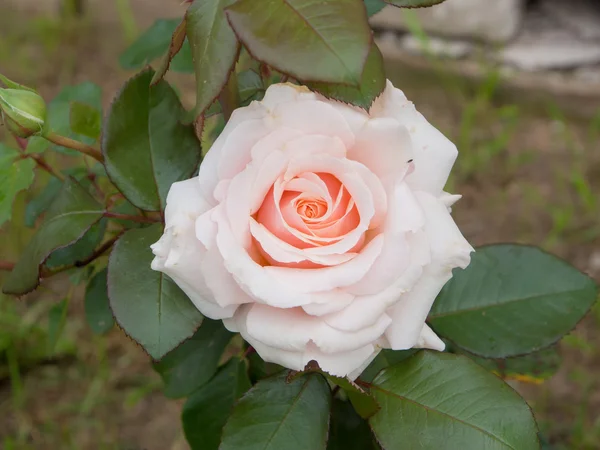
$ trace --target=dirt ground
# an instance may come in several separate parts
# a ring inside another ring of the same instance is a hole
[[[596,117],[567,117],[549,91],[545,107],[534,112],[500,92],[511,83],[500,81],[492,68],[482,81],[463,89],[450,75],[433,71],[426,84],[409,68],[391,63],[388,75],[414,101],[420,111],[457,143],[460,153],[448,190],[464,195],[454,209],[454,216],[466,238],[475,245],[509,241],[540,245],[600,280],[600,152],[600,104]],[[180,402],[165,399],[160,392],[161,384],[143,351],[116,329],[106,337],[94,337],[84,324],[82,301],[72,301],[69,312],[71,319],[62,339],[60,356],[20,366],[19,386],[10,383],[9,370],[0,368],[0,443],[7,449],[69,449],[178,450],[188,448],[180,429]],[[56,15],[56,1],[31,0],[2,0],[0,7],[0,72],[36,87],[49,99],[63,86],[88,80],[102,86],[106,105],[129,74],[118,68],[117,56],[128,44],[113,0],[92,0],[83,22],[67,24]],[[600,309],[596,308],[559,346],[563,364],[558,373],[541,385],[513,383],[535,410],[541,429],[555,450],[600,449]],[[51,306],[64,283],[59,279],[17,304],[14,299],[0,298],[0,314],[14,313],[23,354],[38,345],[35,334],[43,313],[36,310],[36,305]],[[131,0],[136,24],[141,31],[159,17],[180,16],[184,10],[180,0]],[[190,78],[177,77],[185,97],[193,101]],[[2,249],[2,255],[13,253],[15,249]],[[81,300],[80,287],[72,297]]]

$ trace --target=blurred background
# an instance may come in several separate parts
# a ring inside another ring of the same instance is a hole
[[[414,102],[419,110],[459,146],[459,158],[446,190],[464,195],[452,212],[462,231],[474,245],[512,241],[535,244],[560,256],[600,281],[600,30],[600,2],[593,0],[451,0],[428,10],[400,10],[388,7],[372,18],[377,40],[387,60],[388,77]],[[115,327],[105,336],[94,335],[86,324],[83,302],[84,284],[71,288],[65,297],[66,276],[77,283],[77,272],[49,279],[38,291],[20,299],[0,296],[0,449],[71,449],[176,450],[188,448],[180,428],[180,402],[166,399],[161,392],[161,382],[143,351]],[[182,0],[0,0],[0,72],[19,82],[37,88],[48,101],[66,87],[89,81],[101,86],[104,108],[131,73],[119,66],[119,56],[155,19],[181,17],[185,10]],[[556,354],[534,363],[528,376],[515,377],[510,382],[534,408],[548,450],[600,449],[600,308],[596,308],[556,347],[563,364],[556,370]],[[18,196],[11,221],[0,229],[0,260],[14,261],[34,231],[35,219],[25,205],[49,180],[40,172],[33,187]],[[188,107],[194,102],[193,78],[189,75],[171,75]],[[48,152],[47,159],[67,170],[74,158]],[[0,126],[0,142],[15,144]]]

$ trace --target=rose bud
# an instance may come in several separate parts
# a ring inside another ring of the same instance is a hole
[[[41,134],[44,128],[47,113],[45,101],[40,95],[33,91],[24,89],[6,89],[0,88],[0,112],[4,123],[7,127],[9,131],[18,137],[25,138],[35,135]]]
[[[270,85],[263,100],[236,110],[205,158],[197,177],[173,184],[167,198],[164,236],[152,246],[155,257],[151,267],[167,274],[183,289],[201,312],[211,319],[221,319],[229,330],[240,333],[264,360],[300,371],[313,359],[328,373],[356,378],[384,347],[399,350],[420,347],[444,350],[444,344],[424,322],[436,297],[456,267],[467,267],[472,249],[453,221],[449,208],[458,198],[442,191],[457,155],[456,146],[428,122],[391,82],[367,112],[291,84]]]

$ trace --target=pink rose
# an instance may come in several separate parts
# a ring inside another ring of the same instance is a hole
[[[326,98],[289,83],[270,86],[263,100],[236,110],[203,162],[198,177],[172,185],[165,214],[166,226],[164,235],[152,248],[156,256],[151,267],[169,275],[186,293],[205,317],[223,320],[227,328],[241,334],[265,360],[293,369],[303,369],[307,362],[315,359],[325,371],[342,376],[357,377],[382,348],[403,349],[422,347],[443,350],[444,344],[424,322],[433,302],[455,267],[467,267],[472,249],[451,219],[449,207],[459,198],[442,191],[457,154],[456,147],[418,113],[402,92],[389,83],[368,112]]]

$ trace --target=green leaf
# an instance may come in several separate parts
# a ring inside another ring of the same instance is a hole
[[[84,305],[85,303],[85,314],[86,320],[92,330],[96,334],[103,334],[109,331],[114,325],[114,320],[109,303],[107,289],[107,269],[103,269],[94,276],[86,287]]]
[[[49,206],[57,195],[63,185],[62,181],[56,178],[52,177],[42,191],[30,200],[27,204],[25,212],[25,225],[30,228],[34,227],[38,217],[47,210]]]
[[[311,374],[286,384],[286,372],[258,382],[237,404],[223,431],[222,443],[218,450],[324,450],[326,446],[331,398],[329,387],[324,378],[318,374]]]
[[[47,347],[47,354],[50,356],[54,354],[57,343],[64,329],[66,321],[68,303],[65,298],[58,303],[52,306],[48,313],[48,324]]]
[[[136,70],[141,69],[168,52],[171,42],[174,33],[181,21],[180,19],[159,19],[147,30],[129,47],[125,51],[119,58],[119,63],[122,68],[126,70]],[[180,52],[174,56],[169,68],[176,72],[180,72],[189,73],[193,72],[193,64],[189,45],[186,41],[182,47]]]
[[[35,289],[39,283],[40,273],[40,267],[52,252],[56,249],[70,245],[78,240],[97,222],[102,218],[104,211],[103,207],[75,181],[68,179],[64,184],[60,192],[49,208],[46,219],[25,249],[16,265],[3,286],[3,292],[8,294],[23,295]]]
[[[224,12],[224,8],[234,3],[236,0],[195,0],[189,8],[186,14],[187,28],[187,35],[190,42],[195,67],[196,87],[196,99],[195,116],[199,115],[210,106],[226,84],[230,74],[234,67],[240,48],[238,41],[233,31],[227,22]]]
[[[385,2],[393,6],[404,8],[417,8],[428,7],[436,5],[441,3],[446,0],[385,0]]]
[[[73,132],[89,137],[95,141],[100,137],[102,117],[101,111],[90,105],[76,101],[71,103],[70,114],[70,126]]]
[[[164,208],[168,191],[172,183],[191,177],[198,167],[201,156],[200,144],[196,137],[192,126],[183,125],[180,121],[185,111],[181,105],[175,92],[165,81],[161,81],[154,86],[149,86],[154,73],[150,70],[145,70],[128,81],[115,100],[109,113],[104,130],[102,146],[107,173],[113,182],[131,203],[144,210],[157,211]]]
[[[343,390],[349,399],[357,413],[362,417],[366,419],[374,415],[379,410],[379,406],[372,396],[355,383],[347,378],[332,375],[320,369],[316,361],[310,361],[306,366],[305,370],[297,373],[290,373],[288,380],[293,380],[308,373],[318,373],[325,377],[329,382],[337,386]]]
[[[254,57],[278,70],[304,82],[313,81],[340,83],[355,86],[359,85],[372,39],[365,8],[361,0],[341,0],[333,1],[311,0],[274,0],[267,2],[258,2],[254,0],[240,0],[233,5],[227,8],[227,16],[237,35],[248,50]]]
[[[248,69],[242,72],[237,75],[240,100],[242,106],[249,104],[251,100],[259,100],[264,95],[265,89],[261,76],[253,70]]]
[[[186,39],[186,22],[184,18],[176,27],[171,38],[167,51],[163,57],[159,66],[151,82],[152,85],[156,84],[158,81],[163,79],[170,66],[173,59],[179,52],[181,50]]]
[[[374,443],[374,438],[367,422],[356,413],[351,403],[334,398],[331,413],[331,420],[327,450],[376,450]]]
[[[471,264],[464,270],[458,270],[442,290],[433,307],[428,320],[437,333],[448,339],[461,348],[481,356],[499,358],[527,353],[549,346],[571,330],[590,308],[597,299],[597,286],[593,280],[565,262],[534,247],[507,244],[481,247],[472,256]]]
[[[388,349],[383,349],[365,370],[360,374],[360,379],[367,382],[371,382],[380,371],[387,367],[395,365],[413,355],[418,350],[411,349],[409,350],[395,351]]]
[[[48,105],[47,122],[46,128],[60,135],[83,142],[86,144],[91,145],[95,143],[97,138],[92,138],[71,129],[71,105],[75,102],[82,103],[95,110],[102,117],[102,93],[100,87],[90,82],[84,82],[78,85],[65,87],[61,91]],[[54,150],[71,155],[80,155],[76,151],[52,144],[41,137],[33,137],[28,140],[27,153],[38,153],[43,152],[50,144]]]
[[[253,351],[245,358],[248,360],[249,368],[248,372],[253,383],[264,378],[266,378],[284,370],[286,370],[283,367],[276,364],[264,361],[257,352]]]
[[[340,84],[316,83],[308,83],[308,87],[321,93],[326,97],[355,105],[368,110],[373,102],[383,91],[386,84],[386,80],[383,62],[383,56],[375,43],[372,43],[370,51],[366,61],[360,84],[357,88]]]
[[[19,192],[28,189],[34,180],[34,172],[35,162],[30,159],[22,159],[20,153],[0,143],[0,226],[12,218],[12,207],[14,200]]]
[[[95,250],[101,242],[106,231],[107,223],[107,219],[101,219],[92,226],[81,238],[71,245],[58,249],[52,252],[45,262],[43,266],[53,269],[63,266],[72,265],[77,265],[77,262],[83,261],[93,254]]]
[[[200,325],[203,317],[177,285],[161,272],[153,271],[150,266],[153,258],[150,246],[160,238],[162,233],[162,224],[156,224],[145,228],[128,230],[115,244],[109,259],[107,283],[110,305],[117,323],[128,335],[136,341],[155,359],[161,358],[194,333]]]
[[[523,399],[509,386],[477,364],[465,357],[439,352],[421,351],[400,364],[386,369],[374,379],[371,391],[382,407],[381,411],[370,419],[371,427],[379,442],[385,450],[424,449],[505,450],[509,449],[528,450],[539,449],[536,425],[530,409]]]
[[[244,362],[237,358],[232,358],[218,373],[213,379],[190,396],[183,407],[182,418],[184,432],[187,440],[192,450],[218,450],[221,439],[222,430],[230,414],[237,399],[251,387]]]
[[[364,0],[365,6],[366,6],[367,14],[370,17],[382,10],[386,5],[386,3],[382,0]]]
[[[556,373],[561,363],[561,358],[556,348],[552,347],[534,353],[510,358],[500,359],[490,359],[480,357],[466,353],[458,353],[463,354],[495,374],[506,380],[515,380],[528,383],[539,384],[548,379]]]
[[[231,339],[232,335],[223,325],[221,321],[204,319],[202,325],[192,337],[162,358],[159,362],[154,365],[155,370],[160,374],[165,384],[164,394],[170,398],[179,398],[187,396],[207,382],[216,373],[218,365],[224,350]]]

